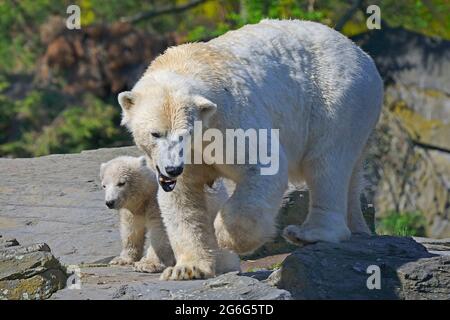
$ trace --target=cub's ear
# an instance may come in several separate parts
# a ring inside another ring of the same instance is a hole
[[[135,93],[131,91],[125,91],[118,94],[118,101],[123,110],[126,111],[130,110],[135,104],[137,98],[136,93]]]
[[[208,121],[211,116],[215,113],[217,109],[217,105],[203,96],[197,96],[199,95],[195,96],[194,95],[193,101],[194,99],[194,104],[200,109],[203,122],[204,121]]]
[[[106,163],[102,163],[100,166],[100,180],[103,180],[104,172],[106,167]]]

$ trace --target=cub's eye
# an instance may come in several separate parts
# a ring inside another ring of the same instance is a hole
[[[157,132],[151,132],[151,135],[155,138],[160,138],[162,136],[161,133]]]
[[[116,185],[119,187],[121,187],[125,185],[127,183],[123,182],[120,182]]]
[[[102,185],[102,188],[105,189],[107,187],[104,185]]]

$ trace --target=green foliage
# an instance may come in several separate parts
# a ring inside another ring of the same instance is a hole
[[[39,44],[39,33],[36,31],[41,24],[46,21],[51,14],[57,12],[63,14],[65,11],[67,1],[37,0],[33,0],[7,1],[0,1],[0,71],[27,71],[32,67],[43,48]]]
[[[22,0],[18,1],[0,0],[0,156],[34,156],[57,152],[76,152],[83,149],[125,144],[130,143],[130,138],[119,125],[119,109],[116,103],[108,103],[113,97],[102,100],[89,95],[78,97],[69,97],[59,92],[58,88],[38,88],[34,85],[32,90],[13,97],[6,93],[10,87],[15,87],[15,83],[9,83],[5,75],[27,75],[33,78],[42,55],[46,49],[40,38],[40,28],[52,16],[67,17],[66,9],[69,4],[76,4],[80,6],[82,27],[92,24],[117,22],[123,17],[129,17],[142,12],[154,10],[173,5],[181,5],[193,0],[154,0],[150,1],[132,0],[111,1],[97,0]],[[137,27],[162,35],[168,32],[174,33],[182,41],[196,41],[212,38],[248,23],[255,23],[264,18],[294,18],[317,21],[333,26],[351,6],[351,1],[316,0],[313,7],[308,7],[308,0],[210,0],[192,9],[176,14],[166,14],[136,23]],[[380,5],[383,20],[392,26],[400,26],[415,31],[450,39],[450,5],[448,0],[421,0],[407,1],[385,0],[374,0],[369,3]],[[350,35],[366,31],[364,14],[359,10],[345,26],[343,32]],[[63,83],[66,79],[56,79]]]
[[[87,104],[87,107],[77,106],[71,106],[60,114],[55,120],[53,125],[47,127],[41,132],[37,134],[26,134],[24,137],[25,143],[31,153],[37,156],[53,153],[70,153],[102,147],[123,145],[127,139],[126,135],[117,123],[119,121],[117,109],[110,105],[106,105],[98,99],[92,98],[91,103]]]
[[[376,229],[378,234],[386,235],[405,236],[425,236],[425,230],[426,222],[425,218],[422,213],[417,211],[411,212],[403,212],[401,213],[392,211],[388,213],[385,217],[378,221]]]
[[[10,134],[2,135],[0,142],[0,156],[12,155],[24,157],[46,155],[52,153],[70,153],[79,152],[86,149],[93,149],[101,147],[126,145],[131,143],[130,137],[119,124],[120,120],[119,107],[114,107],[91,95],[86,95],[80,105],[68,105],[67,98],[56,92],[40,90],[42,91],[31,91],[24,99],[13,101],[4,96],[0,96],[0,102],[5,108],[0,108],[0,129],[4,132]]]
[[[378,1],[381,9],[382,18],[384,18],[389,25],[395,27],[403,27],[410,30],[432,36],[438,36],[444,38],[450,39],[450,4],[448,0],[422,0],[406,1],[384,0],[382,1]]]
[[[213,26],[204,25],[196,26],[188,33],[187,37],[188,41],[196,41],[216,37],[230,30],[238,28],[246,24],[251,24],[256,23],[265,18],[272,18],[276,19],[291,18],[316,21],[322,21],[325,17],[325,12],[317,10],[308,13],[303,6],[299,5],[299,1],[291,0],[276,0],[272,1],[262,0],[241,0],[239,6],[232,8],[226,12],[224,21],[217,21]]]

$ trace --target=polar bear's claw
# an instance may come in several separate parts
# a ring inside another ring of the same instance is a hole
[[[305,240],[301,238],[301,234],[298,227],[293,225],[288,225],[283,231],[283,237],[289,242],[300,247],[308,243]]]
[[[185,280],[200,279],[204,279],[211,276],[194,265],[178,265],[166,268],[161,275],[160,280]]]
[[[118,265],[120,266],[131,265],[135,262],[134,261],[131,257],[125,257],[119,256],[114,258],[108,263],[111,265]]]
[[[337,243],[349,239],[351,234],[347,228],[343,228],[342,230],[337,230],[336,226],[330,226],[330,229],[324,228],[307,226],[303,226],[289,225],[284,229],[283,233],[283,237],[288,241],[296,245],[301,246],[318,242],[320,241]]]
[[[147,260],[141,260],[139,261],[134,263],[133,270],[138,272],[149,273],[157,273],[161,272],[165,269],[164,265],[160,263]]]

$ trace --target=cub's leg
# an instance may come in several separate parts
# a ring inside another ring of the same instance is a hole
[[[140,259],[142,256],[145,239],[145,219],[143,215],[135,215],[126,209],[122,209],[119,211],[120,217],[120,231],[122,243],[122,250],[119,256],[111,260],[110,264],[117,265],[129,265]]]
[[[275,219],[282,201],[283,195],[288,185],[287,164],[280,151],[279,171],[274,175],[261,175],[259,168],[253,167],[241,172],[237,172],[236,187],[234,192],[225,204],[218,214],[214,224],[216,231],[216,236],[220,247],[234,251],[240,254],[244,254],[249,253],[255,250],[273,237],[276,231]]]
[[[347,224],[347,196],[352,167],[354,162],[341,155],[336,157],[329,155],[328,156],[305,163],[303,169],[306,181],[310,191],[310,210],[305,222],[300,226],[291,225],[284,228],[283,236],[289,241],[300,246],[306,243],[312,243],[320,241],[337,242],[348,239],[351,234]]]
[[[156,206],[150,213],[151,217],[147,217],[147,235],[148,233],[150,243],[145,256],[139,261],[134,263],[134,267],[135,271],[153,273],[161,272],[168,266],[173,266],[175,263],[175,258],[165,229],[162,220],[159,210]]]
[[[160,188],[158,192],[158,200],[162,215],[167,231],[171,245],[175,255],[176,265],[165,269],[161,276],[161,280],[184,280],[214,277],[215,273],[215,266],[216,260],[215,253],[218,249],[217,242],[215,238],[213,224],[214,215],[208,213],[206,206],[205,195],[203,191],[204,182],[190,182],[184,177],[180,177],[175,188],[172,192],[165,192]]]

